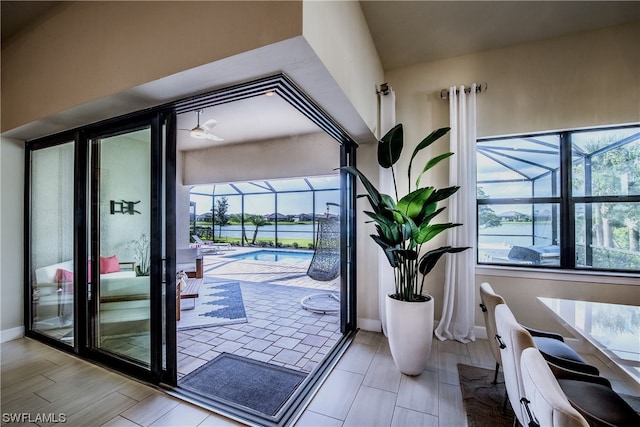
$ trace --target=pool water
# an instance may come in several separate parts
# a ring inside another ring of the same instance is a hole
[[[302,264],[310,261],[313,256],[312,252],[285,251],[265,250],[260,250],[228,256],[229,258],[258,261],[271,262],[277,262]]]

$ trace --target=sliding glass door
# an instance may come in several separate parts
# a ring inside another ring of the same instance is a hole
[[[26,227],[25,236],[25,300],[25,318],[26,334],[150,382],[175,382],[175,333],[171,326],[175,321],[175,277],[173,261],[165,256],[175,245],[175,239],[166,239],[167,234],[175,235],[175,221],[167,221],[167,217],[173,218],[174,203],[166,204],[167,197],[175,198],[175,154],[167,155],[168,148],[175,146],[175,117],[170,111],[149,113],[88,127],[84,129],[28,142],[26,153],[27,182],[25,196]]]
[[[31,227],[27,241],[28,255],[30,259],[30,286],[28,292],[30,307],[27,324],[31,324],[31,329],[63,344],[74,346],[74,247],[73,243],[74,235],[74,141],[66,141],[31,151],[30,193],[27,200],[30,207]]]
[[[151,218],[151,130],[149,126],[105,137],[91,139],[91,238],[89,252],[91,256],[89,277],[91,290],[89,296],[94,317],[93,321],[92,346],[115,356],[146,367],[151,365],[150,254]]]

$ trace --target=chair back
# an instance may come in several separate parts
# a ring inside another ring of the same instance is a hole
[[[577,410],[573,408],[558,383],[542,354],[536,348],[526,348],[522,353],[520,363],[525,396],[528,402],[530,412],[540,426],[559,427],[588,427],[588,423]]]
[[[520,361],[523,350],[530,347],[536,348],[534,341],[530,334],[518,323],[513,314],[506,304],[499,304],[495,309],[495,317],[497,330],[497,334],[500,348],[505,385],[510,403],[521,425],[527,425],[527,419],[520,403],[520,399],[524,394],[524,390],[520,368]]]
[[[495,307],[500,304],[505,304],[504,300],[500,295],[496,294],[490,284],[485,282],[480,285],[480,292],[481,308],[483,313],[487,335],[491,352],[496,362],[501,365],[502,363],[500,350],[497,342],[494,337],[497,333],[495,317]]]

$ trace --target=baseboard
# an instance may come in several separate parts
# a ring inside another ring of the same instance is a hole
[[[487,334],[486,327],[482,326],[477,326],[477,324],[474,328],[474,330],[476,338],[483,339],[488,339],[487,336]]]
[[[358,327],[363,330],[375,332],[381,332],[382,329],[380,320],[372,319],[358,318]],[[593,353],[593,349],[587,344],[573,337],[564,337],[564,341],[573,349],[580,353]],[[474,328],[475,335],[477,339],[488,339],[487,334],[486,327],[476,325]],[[437,327],[438,321],[434,321],[434,331]]]
[[[382,328],[381,321],[376,319],[357,318],[357,324],[359,329],[368,331],[377,332],[381,332]]]
[[[17,328],[13,328],[5,330],[0,331],[0,343],[2,343],[16,339],[21,338],[24,336],[24,327],[15,327]]]

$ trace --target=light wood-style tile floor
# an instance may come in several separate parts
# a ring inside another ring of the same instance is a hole
[[[168,395],[162,391],[54,349],[30,339],[19,339],[1,344],[1,400],[2,425],[54,425],[63,415],[66,426],[228,426],[241,424]],[[457,373],[457,362],[493,368],[495,362],[491,357],[487,341],[480,339],[467,345],[452,341],[442,342],[435,340],[427,368],[419,377],[410,377],[399,374],[391,358],[386,338],[381,334],[361,331],[295,424],[301,426],[465,426],[466,422]],[[629,392],[628,388],[594,358],[586,357],[603,369],[602,374],[613,380],[615,391]],[[23,421],[36,421],[32,423],[9,421],[8,416],[23,416]]]

